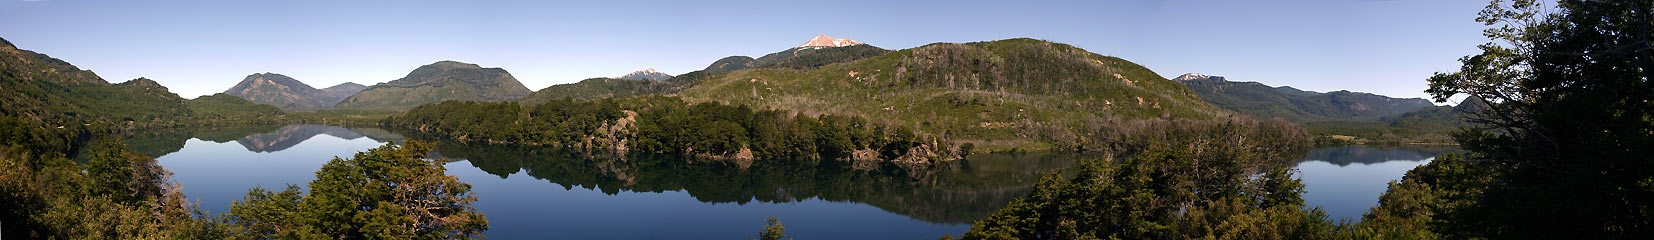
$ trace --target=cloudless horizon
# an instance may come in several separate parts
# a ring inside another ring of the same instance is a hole
[[[1167,78],[1193,72],[1321,92],[1346,90],[1398,97],[1426,97],[1427,79],[1432,73],[1456,71],[1459,57],[1476,53],[1484,26],[1473,20],[1486,1],[1362,0],[1316,1],[1079,1],[1030,4],[1012,1],[845,1],[821,2],[765,1],[345,1],[136,1],[0,0],[0,36],[19,47],[62,59],[117,83],[140,77],[152,78],[186,99],[222,92],[252,73],[272,72],[290,76],[319,89],[350,81],[367,85],[399,79],[417,67],[446,59],[505,69],[532,90],[594,77],[612,77],[648,68],[675,75],[701,69],[719,58],[737,55],[756,57],[796,46],[817,35],[849,38],[895,51],[936,42],[974,42],[1026,37],[1070,44],[1099,54],[1118,57],[1140,64]]]

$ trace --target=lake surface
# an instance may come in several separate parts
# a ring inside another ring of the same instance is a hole
[[[1346,146],[1313,149],[1297,166],[1300,171],[1298,175],[1306,185],[1303,197],[1307,205],[1323,207],[1331,219],[1345,218],[1356,221],[1373,206],[1377,205],[1379,196],[1387,190],[1389,181],[1399,180],[1408,171],[1420,165],[1426,164],[1440,154],[1455,150],[1448,148],[1397,147]]]
[[[779,217],[786,226],[788,236],[803,239],[931,239],[946,234],[959,235],[968,229],[971,222],[989,215],[1007,203],[1030,192],[1041,174],[1072,165],[1075,158],[1044,155],[983,155],[922,170],[907,170],[878,164],[853,166],[835,161],[786,161],[783,165],[761,160],[745,168],[728,163],[696,161],[664,156],[589,157],[584,154],[532,148],[439,142],[435,154],[447,160],[448,173],[472,185],[473,194],[480,199],[472,204],[490,220],[491,228],[484,233],[492,239],[556,238],[579,239],[644,239],[648,238],[739,239],[755,237],[767,216]],[[159,163],[174,173],[173,180],[182,184],[184,193],[210,214],[226,212],[231,202],[242,198],[254,186],[277,190],[288,184],[305,185],[324,162],[392,142],[401,142],[404,137],[381,130],[313,125],[181,131],[139,136],[126,141],[137,152],[158,156]]]
[[[745,168],[725,162],[709,162],[654,155],[603,157],[537,148],[438,142],[436,155],[447,160],[447,172],[472,185],[473,194],[480,199],[472,204],[490,220],[491,228],[484,234],[495,239],[535,239],[551,237],[573,239],[647,239],[651,238],[740,239],[755,237],[767,216],[779,217],[787,227],[787,235],[801,239],[932,239],[944,234],[961,235],[972,222],[1029,193],[1041,174],[1073,165],[1075,157],[1046,155],[977,155],[963,161],[913,171],[884,165],[852,165],[835,161],[759,161]],[[183,184],[185,194],[211,215],[226,212],[232,200],[239,200],[253,187],[280,189],[291,183],[304,187],[324,162],[392,142],[402,142],[405,137],[380,129],[306,125],[191,130],[138,136],[126,141],[135,151],[157,157],[160,164],[174,173],[173,180]],[[1355,146],[1315,149],[1297,166],[1306,185],[1305,202],[1325,208],[1332,217],[1358,219],[1386,188],[1386,183],[1444,150],[1408,149],[1381,149]]]

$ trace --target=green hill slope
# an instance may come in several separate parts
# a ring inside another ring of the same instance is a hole
[[[70,121],[99,122],[118,122],[131,121],[135,124],[165,124],[186,118],[189,114],[183,99],[152,80],[141,78],[117,84],[110,84],[90,71],[80,69],[64,61],[31,51],[19,49],[8,43],[0,44],[0,114],[43,122],[68,125]]]
[[[192,114],[197,117],[208,118],[216,118],[253,119],[277,116],[282,115],[282,110],[272,105],[255,103],[239,97],[222,93],[211,95],[198,97],[194,99],[185,100]]]
[[[938,43],[841,64],[832,64],[813,69],[758,68],[712,76],[677,94],[692,102],[718,101],[751,106],[760,109],[783,109],[808,114],[834,114],[866,117],[881,124],[909,126],[923,133],[987,148],[1033,148],[1073,147],[1096,139],[1086,139],[1084,131],[1117,119],[1172,118],[1209,119],[1231,113],[1206,104],[1181,84],[1165,79],[1144,67],[1122,59],[1095,54],[1069,45],[1031,39],[1010,39],[966,44]]]
[[[512,101],[527,95],[531,92],[502,68],[482,68],[478,65],[453,61],[441,61],[428,65],[422,66],[409,73],[406,77],[393,81],[372,86],[339,102],[335,108],[351,110],[404,110],[417,106],[451,100],[474,101]]]
[[[841,47],[813,48],[793,48],[765,55],[757,59],[744,56],[733,56],[718,60],[702,70],[683,74],[661,81],[654,81],[635,79],[605,78],[593,78],[574,83],[554,85],[534,92],[518,101],[527,104],[539,104],[549,101],[570,98],[577,100],[589,100],[663,94],[672,94],[694,85],[704,79],[717,74],[754,68],[775,68],[812,69],[835,63],[847,62],[882,55],[891,51],[864,44]]]

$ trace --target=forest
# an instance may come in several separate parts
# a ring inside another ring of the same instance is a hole
[[[919,163],[955,159],[970,152],[971,145],[942,145],[932,137],[916,135],[911,128],[873,124],[864,118],[829,115],[810,116],[781,110],[755,110],[743,105],[734,106],[713,102],[690,104],[674,97],[646,97],[641,98],[576,101],[569,98],[528,106],[510,102],[497,103],[451,101],[414,108],[403,114],[385,118],[384,127],[428,133],[440,138],[491,143],[545,146],[615,153],[635,151],[717,159],[752,160],[815,160],[819,159],[886,160],[907,163]]]

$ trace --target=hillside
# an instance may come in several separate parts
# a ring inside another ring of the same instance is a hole
[[[478,65],[453,61],[440,61],[435,63],[418,67],[403,78],[369,87],[356,94],[346,98],[336,105],[337,109],[358,110],[404,110],[417,106],[451,100],[474,101],[512,101],[527,95],[531,92],[505,70],[498,68],[483,68]]]
[[[1341,91],[1323,93],[1299,90],[1291,87],[1273,87],[1255,82],[1233,82],[1224,80],[1220,77],[1190,74],[1176,78],[1207,102],[1218,107],[1260,119],[1284,118],[1289,121],[1300,123],[1327,121],[1368,121],[1434,106],[1428,100],[1417,98],[1394,98],[1368,93]]]
[[[186,104],[193,115],[198,117],[211,118],[225,118],[252,119],[272,117],[282,115],[282,110],[271,105],[255,103],[239,97],[222,93],[211,95],[198,97],[194,99],[186,100]]]
[[[141,78],[117,84],[107,82],[93,72],[80,69],[65,61],[32,51],[20,49],[0,38],[0,115],[15,117],[53,124],[66,124],[70,121],[132,121],[136,124],[145,125],[169,123],[186,118],[189,114],[183,99],[152,80]]]
[[[966,44],[938,43],[841,64],[825,65],[815,69],[759,68],[714,75],[677,94],[692,103],[715,101],[752,106],[757,109],[785,109],[809,115],[832,114],[868,117],[878,123],[913,127],[921,133],[990,148],[1067,148],[1098,140],[1085,138],[1100,126],[1122,119],[1173,118],[1209,119],[1230,113],[1207,104],[1182,85],[1161,77],[1145,67],[1117,58],[1099,55],[1069,45],[1031,39],[1010,39]]]
[[[891,51],[858,42],[859,44],[841,47],[805,46],[797,47],[765,55],[757,59],[745,56],[732,56],[718,60],[701,70],[670,77],[662,81],[649,81],[624,78],[593,78],[574,83],[554,85],[535,92],[519,101],[528,104],[538,104],[567,97],[577,100],[588,100],[608,98],[616,98],[660,94],[671,94],[694,85],[703,79],[718,74],[754,68],[777,68],[812,69],[835,63],[847,62],[882,55]]]
[[[345,98],[358,92],[367,87],[353,83],[346,83],[325,89],[317,89],[300,81],[284,75],[272,73],[256,73],[248,76],[236,85],[224,92],[230,95],[240,97],[255,103],[274,105],[286,111],[320,110],[330,108]]]

